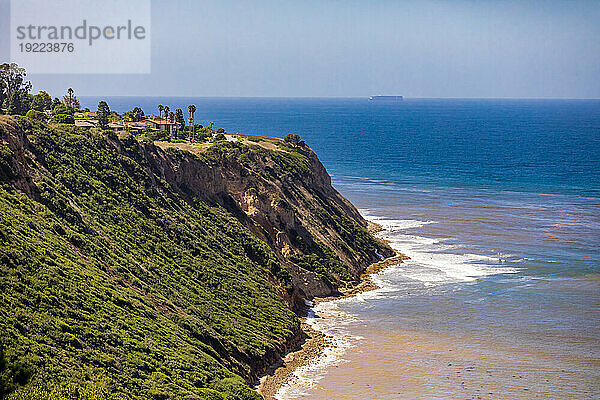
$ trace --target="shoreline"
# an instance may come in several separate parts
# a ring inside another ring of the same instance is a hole
[[[304,316],[301,320],[301,329],[307,337],[300,349],[287,353],[278,364],[274,365],[269,373],[261,377],[258,386],[254,389],[267,400],[274,400],[277,393],[280,389],[289,383],[297,369],[305,366],[322,355],[325,349],[332,344],[329,336],[312,328],[306,321]],[[350,287],[340,288],[341,295],[323,298],[313,298],[313,306],[325,302],[340,300],[380,288],[372,281],[371,276],[393,265],[398,265],[411,258],[397,251],[395,255],[369,265],[361,275],[358,283]],[[375,234],[383,230],[381,226],[368,220],[368,229],[370,233]]]
[[[301,330],[307,338],[299,350],[294,351],[287,353],[279,363],[275,365],[273,370],[269,373],[260,378],[259,385],[254,389],[267,400],[274,400],[278,391],[290,381],[295,371],[299,368],[309,364],[313,360],[321,356],[323,352],[331,343],[327,335],[313,329],[310,325],[306,323],[306,318],[301,318]]]

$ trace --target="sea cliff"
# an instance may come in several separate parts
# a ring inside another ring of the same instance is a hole
[[[350,203],[333,188],[329,176],[313,151],[305,145],[292,145],[276,139],[224,141],[201,147],[141,141],[130,135],[88,131],[68,125],[48,125],[19,117],[0,118],[0,397],[33,398],[44,391],[75,398],[238,399],[261,397],[249,387],[281,356],[304,340],[299,321],[306,298],[334,296],[357,283],[369,265],[394,252],[367,232],[367,223]]]

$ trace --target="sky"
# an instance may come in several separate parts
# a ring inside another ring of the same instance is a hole
[[[29,74],[35,90],[44,89],[58,96],[71,86],[81,95],[296,97],[363,97],[376,94],[403,95],[407,97],[464,98],[468,97],[535,98],[600,98],[600,0],[533,1],[485,0],[410,1],[390,0],[264,0],[244,1],[222,0],[171,0],[151,2],[151,74]],[[9,60],[5,33],[8,28],[8,0],[0,0],[0,62]]]

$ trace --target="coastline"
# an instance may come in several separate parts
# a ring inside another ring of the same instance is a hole
[[[279,390],[291,382],[295,372],[300,368],[306,366],[324,354],[326,348],[333,345],[331,337],[315,329],[307,322],[304,316],[301,320],[301,329],[307,338],[300,349],[287,353],[277,364],[273,365],[269,372],[261,378],[259,384],[256,388],[257,392],[263,396],[265,400],[275,400]],[[312,307],[325,302],[340,300],[379,288],[370,277],[391,266],[400,264],[409,257],[397,251],[395,255],[369,265],[360,277],[359,282],[355,285],[340,289],[341,295],[322,298],[314,298]],[[368,230],[372,235],[380,232],[384,229],[378,224],[368,221]]]
[[[315,330],[306,322],[305,318],[301,318],[301,329],[307,338],[299,350],[293,351],[286,354],[283,359],[273,366],[270,372],[261,377],[259,384],[255,389],[267,400],[273,400],[278,391],[290,381],[295,371],[299,368],[308,364],[314,359],[320,356],[327,347],[331,343],[327,336],[321,332]]]

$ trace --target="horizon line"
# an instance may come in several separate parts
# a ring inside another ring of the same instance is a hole
[[[374,95],[364,96],[212,96],[190,95],[98,95],[87,94],[78,96],[81,98],[86,97],[108,97],[139,98],[141,97],[150,98],[193,98],[216,99],[367,99]],[[600,97],[408,97],[402,95],[404,100],[410,99],[411,100],[600,100]]]

